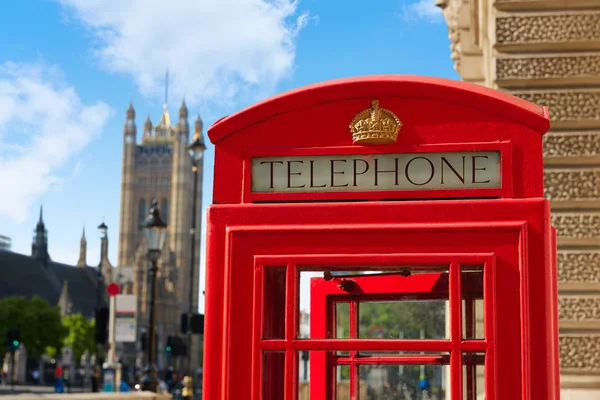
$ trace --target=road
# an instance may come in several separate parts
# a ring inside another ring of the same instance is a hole
[[[54,386],[32,385],[15,385],[11,391],[11,386],[2,384],[0,387],[0,396],[8,395],[12,395],[26,393],[54,393]],[[78,387],[79,388],[71,388],[71,393],[77,393],[81,392],[88,391]]]

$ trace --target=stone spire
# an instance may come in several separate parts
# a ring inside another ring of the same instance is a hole
[[[198,114],[197,118],[195,122],[195,132],[200,132],[198,133],[202,134],[203,128],[203,122],[199,114]]]
[[[135,118],[135,111],[133,106],[131,102],[127,110],[126,115],[127,120],[134,120]]]
[[[179,110],[179,116],[180,120],[187,120],[188,116],[188,109],[186,105],[185,100],[183,100],[181,106]]]
[[[47,232],[43,218],[43,208],[44,207],[40,206],[40,210],[39,219],[34,232],[35,233],[32,245],[32,257],[39,261],[44,265],[47,265],[50,260],[48,252],[48,243]]]
[[[126,112],[126,120],[124,128],[124,134],[126,143],[135,143],[136,138],[137,130],[135,122],[135,111],[131,102]]]
[[[58,304],[62,318],[71,314],[72,306],[72,302],[69,295],[68,280],[63,280],[62,282],[61,293],[59,297]]]
[[[151,136],[152,126],[153,128],[152,123],[149,115],[148,115],[144,124],[144,135]]]
[[[85,234],[85,228],[83,228],[82,236],[80,242],[80,252],[79,259],[77,263],[78,268],[79,267],[86,267],[87,265],[86,254],[87,256],[87,242]]]

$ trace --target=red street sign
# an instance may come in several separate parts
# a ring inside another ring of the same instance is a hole
[[[118,294],[119,294],[120,289],[119,285],[115,283],[112,283],[107,286],[107,291],[110,296],[115,296]]]

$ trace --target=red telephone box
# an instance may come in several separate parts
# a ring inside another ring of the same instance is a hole
[[[208,212],[204,397],[211,400],[345,400],[366,399],[539,400],[558,399],[558,338],[555,239],[548,202],[543,198],[542,135],[550,128],[546,109],[490,89],[450,80],[401,76],[376,76],[325,82],[279,95],[216,122],[207,132],[215,147],[214,201]]]

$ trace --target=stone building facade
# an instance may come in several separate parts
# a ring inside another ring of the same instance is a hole
[[[200,235],[196,235],[196,248],[195,259],[191,262],[191,236],[192,208],[196,206],[197,230],[201,226],[202,166],[199,165],[197,203],[193,204],[193,177],[191,160],[187,150],[190,138],[187,106],[182,102],[177,123],[172,125],[166,105],[158,125],[153,125],[149,116],[144,122],[141,143],[138,143],[134,109],[131,104],[127,111],[123,135],[123,151],[118,262],[118,267],[113,269],[109,280],[124,284],[131,282],[131,291],[138,298],[137,317],[139,333],[147,331],[150,300],[150,286],[149,265],[142,226],[143,221],[147,218],[151,202],[158,201],[162,218],[168,225],[165,246],[158,264],[157,314],[158,328],[157,352],[159,368],[166,368],[167,364],[185,368],[188,362],[169,362],[165,349],[168,336],[179,336],[181,313],[188,313],[190,282],[199,282],[199,259]],[[136,349],[122,346],[121,354],[131,358],[137,353],[139,365],[140,346],[139,342]],[[192,362],[197,365],[199,341],[194,337],[194,345],[191,350]],[[198,115],[194,128],[196,133],[202,138],[203,123]],[[194,284],[193,293],[193,307],[196,312],[198,304],[198,285]]]
[[[600,399],[600,0],[437,0],[436,4],[442,9],[448,26],[451,43],[451,57],[460,76],[466,81],[502,90],[532,102],[548,107],[551,119],[551,129],[544,141],[546,196],[552,204],[552,222],[558,232],[558,255],[561,380],[562,399]]]

